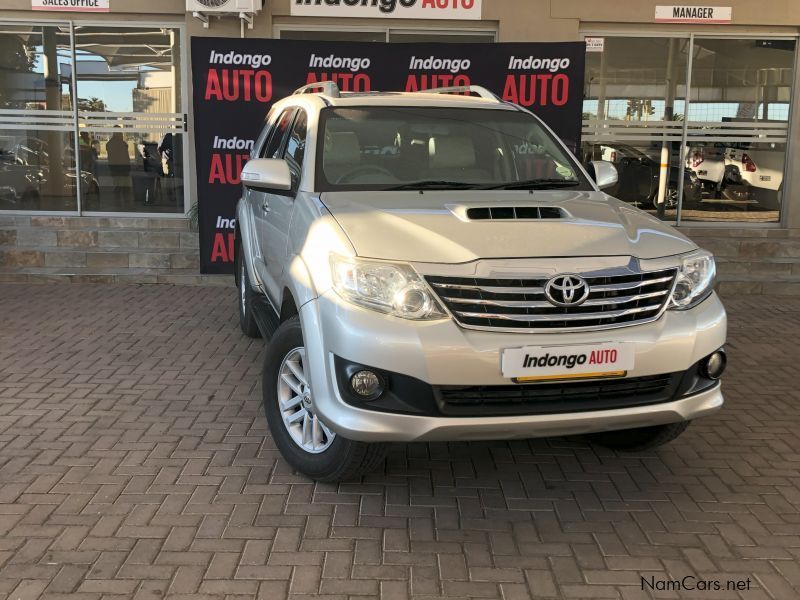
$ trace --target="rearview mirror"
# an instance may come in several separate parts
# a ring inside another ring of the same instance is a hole
[[[618,181],[618,173],[616,168],[613,163],[606,161],[591,161],[590,166],[590,173],[593,177],[597,185],[601,189],[605,189],[615,185]]]
[[[288,164],[284,159],[266,159],[260,158],[249,160],[245,165],[241,174],[241,181],[245,187],[266,190],[286,191],[291,189],[292,185],[290,172]]]

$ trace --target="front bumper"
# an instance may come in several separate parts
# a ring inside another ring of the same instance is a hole
[[[353,406],[343,400],[337,385],[335,357],[415,378],[433,386],[471,386],[514,385],[500,373],[501,349],[542,344],[585,344],[615,341],[633,343],[635,348],[635,367],[627,376],[635,377],[682,372],[725,344],[726,318],[724,308],[715,294],[693,309],[686,311],[666,311],[657,321],[628,327],[595,331],[556,333],[508,333],[463,329],[450,320],[417,322],[395,318],[357,307],[329,292],[303,305],[300,311],[316,411],[332,430],[348,439],[367,441],[433,441],[524,438],[575,434],[647,426],[693,419],[717,411],[723,402],[719,384],[701,392],[669,402],[616,409],[539,415],[446,417],[377,412]]]

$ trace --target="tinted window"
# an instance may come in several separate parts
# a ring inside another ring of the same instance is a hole
[[[285,156],[289,161],[294,166],[299,170],[302,166],[305,151],[307,128],[307,118],[304,111],[300,111],[295,121],[294,126],[288,140],[286,148]]]
[[[321,191],[407,189],[412,186],[446,189],[486,188],[530,185],[532,179],[540,190],[544,186],[587,190],[592,188],[578,170],[573,158],[546,130],[537,118],[525,112],[509,109],[400,107],[382,106],[378,107],[330,108],[321,111],[317,155],[317,189]]]
[[[283,111],[280,116],[276,124],[273,128],[263,149],[260,158],[277,158],[286,132],[291,122],[294,110],[290,108]]]

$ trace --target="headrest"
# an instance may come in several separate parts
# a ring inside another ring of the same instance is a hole
[[[430,163],[430,167],[434,169],[439,168],[467,168],[474,167],[476,163],[476,158],[474,146],[471,138],[464,136],[450,136],[446,137],[431,137],[428,144]]]
[[[360,163],[361,159],[361,150],[358,139],[355,133],[351,132],[337,132],[329,135],[325,140],[324,159],[324,166],[333,165],[356,165]]]

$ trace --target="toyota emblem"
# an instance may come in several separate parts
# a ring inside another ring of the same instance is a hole
[[[578,306],[586,300],[590,291],[588,284],[582,277],[575,275],[558,275],[548,280],[545,286],[544,291],[546,297],[554,306],[567,307]]]

